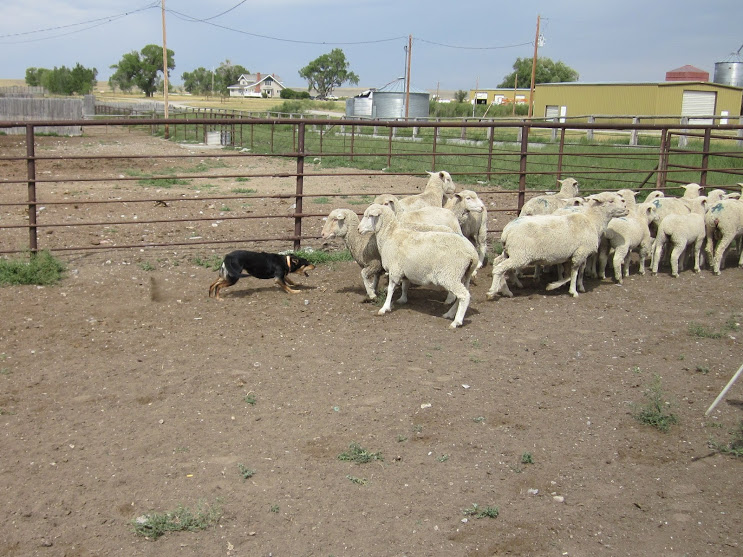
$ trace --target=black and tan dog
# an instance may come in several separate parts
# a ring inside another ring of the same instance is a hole
[[[305,259],[294,255],[283,255],[271,253],[237,250],[226,255],[219,271],[219,276],[209,288],[209,298],[213,293],[216,299],[220,299],[220,289],[234,285],[241,278],[251,276],[261,279],[267,279],[274,278],[277,283],[285,292],[294,294],[300,292],[289,287],[296,285],[288,279],[287,274],[292,273],[304,273],[305,276],[309,276],[307,271],[312,270],[316,267]]]

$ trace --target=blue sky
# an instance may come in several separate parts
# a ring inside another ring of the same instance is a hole
[[[544,42],[539,55],[560,60],[579,71],[581,82],[643,82],[664,80],[665,72],[689,63],[713,74],[715,62],[726,60],[743,44],[743,2],[739,0],[625,0],[617,3],[600,0],[522,0],[518,2],[431,0],[184,0],[165,0],[167,47],[175,52],[176,69],[170,74],[173,84],[181,83],[181,73],[201,67],[212,69],[226,60],[245,66],[250,72],[277,73],[286,86],[301,89],[307,86],[297,72],[313,59],[336,48],[341,48],[363,87],[380,87],[404,74],[408,36],[412,34],[411,85],[424,90],[451,90],[495,87],[511,69],[516,57],[532,58],[537,15],[541,14]],[[0,6],[0,78],[23,78],[27,67],[83,66],[97,68],[99,80],[107,80],[122,55],[150,44],[162,44],[161,0],[3,0]]]

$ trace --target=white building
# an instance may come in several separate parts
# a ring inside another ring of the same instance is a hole
[[[237,84],[228,86],[229,93],[230,97],[255,97],[259,98],[264,97],[279,97],[281,91],[285,88],[278,77],[273,74],[268,74],[262,77],[261,73],[255,74],[241,74]]]

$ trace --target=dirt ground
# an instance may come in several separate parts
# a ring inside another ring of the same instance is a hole
[[[727,444],[743,419],[743,381],[735,386],[709,417],[704,413],[743,361],[743,270],[730,265],[716,278],[710,272],[632,276],[620,287],[609,281],[587,280],[587,292],[574,299],[563,289],[551,293],[530,282],[512,298],[486,302],[489,268],[481,272],[463,328],[449,331],[443,292],[416,287],[408,304],[379,317],[376,306],[364,303],[359,267],[354,263],[325,264],[298,280],[302,293],[289,296],[269,282],[248,278],[227,290],[221,303],[206,296],[216,273],[193,260],[239,248],[268,249],[268,244],[58,253],[69,269],[60,285],[0,287],[0,524],[0,555],[303,556],[475,556],[743,555],[743,460],[712,450],[710,443]],[[178,211],[149,203],[136,206],[49,206],[53,221],[76,218],[75,209],[101,221],[136,212],[139,219],[215,213],[213,223],[154,224],[132,233],[126,227],[59,229],[42,235],[43,243],[105,246],[137,239],[166,241],[215,229],[229,235],[235,232],[212,201]],[[108,131],[71,139],[41,138],[41,146],[61,153],[182,151],[159,139]],[[222,516],[204,531],[169,533],[154,541],[135,535],[133,521],[146,513],[210,505]],[[147,196],[135,182],[112,186],[72,180],[42,193],[49,199]],[[680,420],[665,434],[633,418],[657,376],[665,408]],[[393,176],[358,181],[326,180],[323,187],[400,191],[422,186]],[[70,161],[76,177],[112,176],[122,172],[108,161]],[[338,459],[354,442],[380,458],[364,465]],[[289,200],[259,200],[241,210],[288,212]],[[22,221],[22,207],[2,207],[1,223]],[[210,191],[228,196],[235,180],[221,179]],[[246,184],[264,193],[280,186],[257,178]],[[22,199],[24,195],[5,185],[2,200]],[[464,513],[476,509],[499,509],[495,518]],[[167,190],[167,195],[191,195],[193,185]],[[3,230],[3,247],[18,243],[12,231]],[[274,224],[258,219],[233,225],[270,227]],[[0,143],[10,151],[20,140],[5,136]],[[327,213],[342,201],[312,207]],[[7,177],[15,172],[7,163],[0,167]]]

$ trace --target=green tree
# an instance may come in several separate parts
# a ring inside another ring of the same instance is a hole
[[[70,69],[65,66],[51,70],[43,68],[27,68],[25,80],[29,86],[44,86],[50,93],[63,95],[82,94],[88,94],[92,92],[96,84],[97,74],[97,69],[93,68],[86,68],[77,62],[74,68]]]
[[[536,64],[535,83],[573,82],[578,80],[579,76],[578,72],[560,61],[555,62],[549,58],[545,57],[539,57]],[[514,78],[518,74],[518,87],[530,87],[533,61],[533,58],[517,58],[516,62],[512,66],[514,71],[504,77],[503,81],[497,86],[500,88],[512,88],[514,85]]]
[[[193,94],[201,95],[205,95],[212,91],[212,85],[214,78],[214,74],[213,72],[202,67],[200,67],[191,72],[184,72],[181,77],[183,81],[183,86],[186,91]]]
[[[215,91],[226,97],[229,93],[228,87],[237,83],[240,75],[250,73],[246,68],[239,64],[233,65],[229,60],[225,60],[215,71]]]
[[[456,102],[460,103],[464,102],[467,98],[468,96],[468,92],[463,90],[457,90],[454,95],[454,100],[455,98]]]
[[[359,77],[348,69],[350,64],[348,63],[342,50],[335,48],[330,53],[322,55],[311,62],[299,71],[299,76],[308,81],[308,90],[315,89],[319,98],[325,98],[330,95],[335,88],[346,82],[348,82],[355,85],[359,83]]]
[[[118,64],[112,65],[111,68],[116,70],[108,82],[115,84],[123,91],[131,90],[133,86],[137,87],[148,97],[152,97],[163,77],[163,51],[161,46],[151,44],[142,48],[140,52],[132,51],[124,55]],[[167,49],[167,56],[168,76],[175,67],[173,50]]]

